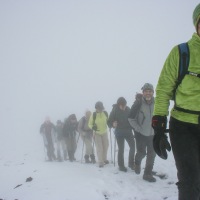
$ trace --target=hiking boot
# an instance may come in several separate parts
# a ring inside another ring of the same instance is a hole
[[[67,151],[65,149],[64,154],[64,159],[66,162],[67,158]]]
[[[85,163],[90,163],[89,156],[90,155],[86,155],[84,156],[85,160]]]
[[[62,162],[63,161],[61,157],[57,157],[57,160],[58,162]]]
[[[52,154],[52,156],[53,160],[57,160],[56,156],[54,155],[56,154]]]
[[[110,161],[106,160],[104,162],[105,166],[107,164],[109,164],[109,162]]]
[[[156,182],[156,180],[152,175],[144,174],[143,177],[143,179],[149,182]]]
[[[94,154],[92,154],[90,155],[91,161],[94,165],[96,162]]]
[[[140,174],[141,170],[141,166],[139,165],[135,165],[135,172],[136,174]]]
[[[133,164],[129,164],[128,167],[132,170],[134,171],[135,169],[135,165]]]
[[[119,169],[119,171],[127,172],[127,168],[123,166],[120,166]]]
[[[52,161],[52,158],[48,158],[47,161]]]

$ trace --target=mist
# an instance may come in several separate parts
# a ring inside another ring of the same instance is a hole
[[[155,87],[164,62],[172,47],[177,44],[189,40],[195,30],[192,23],[192,12],[198,1],[188,1],[184,0],[170,1],[153,0],[148,2],[131,0],[108,0],[65,1],[61,0],[56,1],[50,0],[46,1],[42,0],[29,1],[21,0],[0,0],[0,7],[0,76],[1,102],[0,106],[1,120],[1,129],[4,134],[14,135],[32,132],[38,133],[40,125],[46,116],[50,116],[53,123],[58,119],[64,120],[69,114],[75,113],[79,119],[84,113],[86,109],[94,110],[95,102],[101,100],[104,104],[105,108],[109,113],[118,97],[123,96],[127,99],[128,105],[132,105],[136,92],[140,92],[142,85],[146,82],[152,83]]]

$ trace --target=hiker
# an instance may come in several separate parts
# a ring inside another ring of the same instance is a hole
[[[46,117],[44,122],[41,126],[40,129],[40,133],[43,137],[44,144],[47,151],[48,161],[56,160],[56,157],[54,153],[54,144],[56,139],[55,136],[55,125],[51,122],[49,117]]]
[[[64,138],[63,137],[63,124],[61,120],[57,120],[56,130],[57,144],[57,157],[58,161],[68,160],[67,159],[67,150]]]
[[[156,180],[153,176],[152,172],[155,158],[156,154],[153,148],[153,137],[154,133],[153,129],[151,125],[151,121],[153,113],[154,105],[154,90],[153,85],[149,83],[145,83],[141,89],[142,89],[142,94],[143,95],[139,94],[136,95],[136,99],[131,108],[129,119],[128,119],[131,126],[133,127],[135,135],[136,143],[135,167],[135,173],[140,175],[141,171],[141,164],[142,160],[146,155],[146,163],[143,176],[143,179],[150,182],[155,182]]]
[[[114,104],[108,120],[109,127],[113,127],[115,129],[114,133],[117,141],[118,147],[118,162],[119,170],[122,171],[127,172],[127,169],[124,164],[124,150],[125,140],[126,140],[129,146],[129,151],[128,166],[133,170],[134,170],[134,166],[135,148],[135,142],[132,130],[132,128],[129,123],[128,118],[130,114],[130,109],[127,105],[127,102],[125,98],[124,97],[120,97],[117,101],[117,104]]]
[[[84,116],[79,120],[78,127],[78,131],[80,134],[84,144],[82,145],[85,145],[85,153],[84,160],[85,158],[85,163],[96,163],[93,147],[92,143],[93,137],[93,130],[90,128],[88,126],[89,119],[91,115],[91,111],[86,111]]]
[[[109,161],[107,159],[107,154],[109,143],[108,139],[107,126],[108,115],[106,111],[104,111],[104,107],[102,102],[101,101],[97,101],[95,105],[96,112],[93,113],[90,117],[88,125],[93,131],[94,135],[94,139],[95,143],[98,162],[100,168],[104,167],[104,165],[109,163]]]
[[[65,121],[63,128],[63,135],[67,146],[67,150],[70,162],[72,162],[76,160],[74,156],[77,146],[76,138],[77,126],[78,124],[77,119],[75,114],[71,114]]]
[[[193,12],[193,23],[196,30],[191,39],[187,43],[189,52],[184,55],[181,54],[181,45],[174,46],[165,62],[158,81],[156,89],[156,94],[154,111],[152,121],[152,125],[155,132],[154,141],[154,148],[157,154],[163,159],[167,159],[167,150],[170,151],[172,145],[172,148],[177,170],[178,183],[177,183],[179,194],[178,200],[200,200],[200,77],[200,4],[198,4]],[[169,129],[170,143],[169,143],[166,135],[167,119],[170,100],[174,99],[174,106],[172,109],[169,124]],[[183,78],[179,79],[179,75],[184,68],[186,66],[186,74],[184,74]]]

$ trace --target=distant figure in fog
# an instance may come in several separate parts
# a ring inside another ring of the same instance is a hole
[[[57,157],[58,161],[62,161],[64,160],[62,159],[67,160],[67,149],[65,141],[63,135],[63,122],[62,124],[61,120],[57,120],[56,130],[57,148]]]
[[[66,120],[64,124],[63,130],[63,134],[67,147],[67,148],[69,159],[72,163],[75,159],[76,160],[74,156],[77,146],[76,140],[76,136],[77,128],[78,124],[77,119],[75,114],[71,114]]]
[[[44,122],[41,126],[40,129],[40,133],[43,137],[44,144],[47,151],[48,161],[56,160],[56,157],[54,153],[55,134],[55,125],[51,122],[49,117],[46,117],[45,121]]]
[[[88,125],[89,119],[91,115],[91,111],[86,111],[85,116],[82,117],[79,121],[78,127],[78,131],[80,134],[83,141],[85,145],[85,154],[84,159],[85,157],[85,163],[96,163],[94,152],[93,145],[92,146],[93,131]]]

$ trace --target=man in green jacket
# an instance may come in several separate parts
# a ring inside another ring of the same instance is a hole
[[[171,51],[165,62],[165,63],[160,75],[156,90],[156,94],[153,118],[152,119],[152,126],[154,129],[155,135],[153,141],[155,151],[162,159],[167,159],[167,151],[172,150],[165,134],[166,133],[167,119],[169,103],[173,98],[174,91],[176,88],[175,97],[175,106],[172,110],[170,119],[169,130],[170,140],[177,168],[178,183],[177,184],[179,192],[179,200],[200,200],[200,77],[200,11],[200,4],[198,4],[193,13],[193,21],[196,31],[188,42],[189,52],[189,62],[188,71],[194,73],[192,74],[186,74],[176,89],[179,71],[179,58],[180,60],[178,46],[175,46]],[[195,73],[196,76],[192,75]]]

